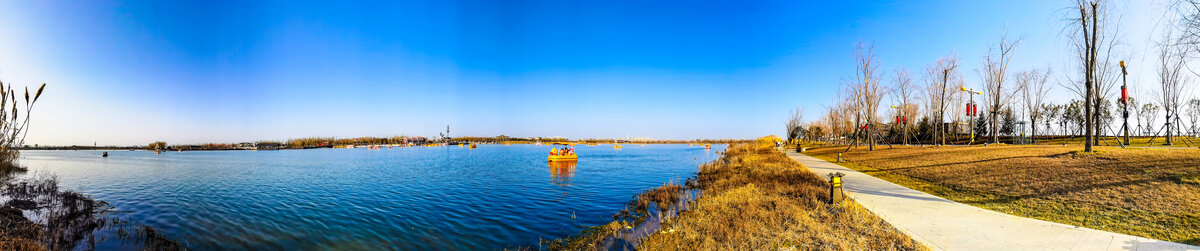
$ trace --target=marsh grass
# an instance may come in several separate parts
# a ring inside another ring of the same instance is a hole
[[[823,179],[775,149],[777,138],[765,137],[753,142],[730,146],[720,159],[701,165],[698,175],[686,182],[686,186],[674,187],[666,186],[654,189],[635,197],[633,206],[667,203],[677,198],[673,191],[680,191],[685,199],[688,190],[696,190],[702,194],[676,215],[661,214],[660,227],[637,241],[636,249],[667,250],[749,250],[774,249],[825,250],[916,250],[925,248],[852,201],[832,205],[827,203],[829,186]],[[607,224],[588,228],[579,235],[555,241],[546,247],[555,250],[594,250],[603,248],[599,243],[631,222],[614,221]],[[631,212],[622,211],[618,216],[640,210],[635,208]]]
[[[97,200],[75,191],[60,189],[56,178],[50,175],[38,174],[27,178],[17,179],[8,176],[0,190],[0,208],[0,250],[57,250],[94,249],[96,244],[110,237],[98,233],[107,231],[124,243],[132,243],[151,250],[177,250],[182,248],[178,243],[156,232],[153,228],[134,224],[123,218],[124,212],[117,211],[106,202]]]
[[[845,166],[894,183],[948,199],[999,212],[1096,229],[1196,245],[1200,243],[1200,157],[1200,149],[1152,149],[1105,147],[1094,153],[1082,153],[1078,146],[1003,146],[937,147],[897,146],[890,149],[884,148],[871,152],[854,150],[844,153]],[[812,147],[805,153],[831,162],[846,147]]]

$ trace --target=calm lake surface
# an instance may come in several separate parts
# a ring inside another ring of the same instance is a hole
[[[463,147],[413,147],[372,150],[362,148],[265,151],[206,151],[182,152],[110,151],[109,158],[100,158],[100,151],[22,151],[22,163],[31,169],[27,175],[56,174],[62,187],[79,190],[129,212],[130,220],[153,227],[195,249],[496,249],[521,246],[537,247],[539,240],[556,238],[578,233],[581,225],[604,224],[638,192],[674,181],[678,183],[696,173],[699,164],[716,158],[726,145],[714,145],[711,150],[685,145],[628,145],[618,150],[609,145],[575,147],[581,157],[576,165],[547,164],[546,157],[552,146],[516,145],[481,145],[476,150]],[[99,249],[124,249],[115,241],[107,241]]]

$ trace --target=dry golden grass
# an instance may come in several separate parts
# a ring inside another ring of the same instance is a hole
[[[827,204],[829,186],[823,179],[775,149],[775,139],[763,138],[753,143],[730,146],[719,160],[702,165],[696,178],[688,181],[688,188],[701,190],[702,195],[693,202],[691,208],[674,217],[663,218],[661,228],[641,241],[637,249],[662,250],[752,250],[775,249],[824,250],[916,250],[925,248],[865,209],[851,201],[833,205]],[[593,233],[605,233],[621,226],[613,223],[589,229]],[[594,245],[566,245],[550,248],[581,249],[595,249]],[[668,194],[638,198],[669,199]],[[667,194],[656,188],[650,193]],[[603,238],[590,237],[589,241],[597,241]],[[667,190],[680,191],[681,187]]]
[[[1102,147],[1095,153],[1082,153],[1079,146],[1005,146],[935,147],[897,146],[879,148],[875,151],[853,150],[844,154],[847,167],[902,185],[952,200],[1010,214],[1128,234],[1196,245],[1200,243],[1200,163],[1200,149],[1153,149]],[[846,149],[842,147],[811,147],[806,154],[833,161],[837,153]]]
[[[1140,147],[1152,146],[1157,147],[1200,147],[1200,138],[1185,136],[1176,136],[1172,137],[1173,145],[1167,146],[1162,145],[1166,142],[1166,138],[1162,136],[1156,137],[1138,137],[1130,136],[1131,146]],[[1057,136],[1045,137],[1039,136],[1034,143],[1038,145],[1063,145],[1063,144],[1079,146],[1083,144],[1083,137],[1073,137]],[[1100,137],[1101,140],[1099,145],[1110,146],[1117,146],[1119,141],[1124,137],[1115,137],[1107,136],[1105,137]]]

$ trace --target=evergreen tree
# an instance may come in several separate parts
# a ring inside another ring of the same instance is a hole
[[[918,124],[917,123],[917,128],[916,132],[918,141],[923,141],[932,140],[934,133],[934,129],[930,122],[929,117],[922,117]]]
[[[981,136],[988,135],[988,128],[989,124],[987,118],[987,116],[976,116],[975,126],[974,131],[977,136]],[[979,114],[983,114],[982,112]]]
[[[1002,113],[1003,118],[1001,122],[1000,133],[1008,136],[1012,136],[1015,126],[1016,119],[1011,109],[1005,109]]]

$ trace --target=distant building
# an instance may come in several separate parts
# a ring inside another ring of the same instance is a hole
[[[282,144],[277,142],[260,142],[255,144],[254,148],[257,150],[275,150],[281,148]]]
[[[408,137],[404,137],[404,143],[410,143],[419,144],[427,142],[429,140],[425,137],[419,136],[412,136]]]
[[[631,141],[634,142],[650,142],[654,140],[653,138],[647,137],[633,137],[628,139]]]

